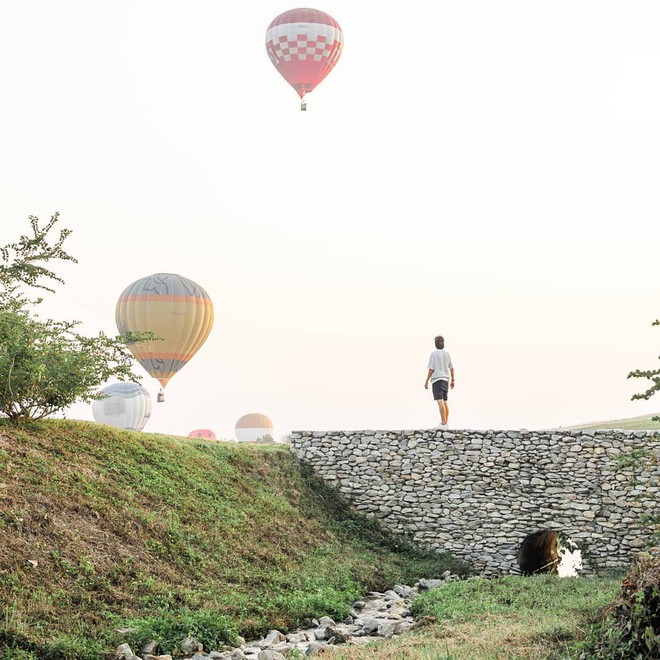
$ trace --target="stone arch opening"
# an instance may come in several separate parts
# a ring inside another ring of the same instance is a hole
[[[518,564],[522,575],[532,575],[542,573],[556,574],[560,577],[577,576],[582,566],[581,553],[577,545],[561,532],[545,529],[528,535],[523,541],[518,552]]]
[[[518,563],[520,570],[523,575],[531,575],[541,573],[548,573],[557,574],[559,559],[559,547],[558,533],[553,530],[541,530],[525,537],[518,551]]]

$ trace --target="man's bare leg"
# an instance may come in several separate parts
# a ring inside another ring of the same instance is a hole
[[[441,424],[445,424],[447,422],[443,421],[444,416],[443,409],[444,408],[443,404],[445,403],[442,399],[438,399],[437,402],[441,419]]]
[[[446,426],[448,422],[448,413],[449,413],[447,401],[445,400],[439,400],[439,404],[441,417],[441,423]]]

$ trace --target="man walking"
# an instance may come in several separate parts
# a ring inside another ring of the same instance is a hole
[[[430,355],[428,367],[428,372],[424,386],[427,390],[430,380],[434,398],[438,404],[441,420],[440,425],[434,428],[446,430],[448,427],[448,413],[449,413],[447,401],[448,395],[448,390],[454,388],[455,381],[454,376],[454,368],[449,354],[444,348],[444,337],[438,336],[434,339],[436,348]]]

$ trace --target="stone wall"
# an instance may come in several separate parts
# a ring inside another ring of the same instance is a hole
[[[660,514],[660,434],[644,431],[427,431],[364,431],[293,432],[291,449],[298,458],[308,463],[326,483],[337,487],[359,512],[378,517],[387,529],[408,535],[421,546],[451,553],[470,562],[473,567],[487,575],[517,572],[517,550],[526,536],[542,529],[560,530],[578,545],[583,555],[584,574],[601,574],[609,570],[627,568],[649,537],[649,530],[640,519],[640,514]]]

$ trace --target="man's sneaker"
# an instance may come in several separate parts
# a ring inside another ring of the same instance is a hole
[[[433,429],[435,430],[446,430],[448,429],[448,425],[446,424],[440,424]]]

